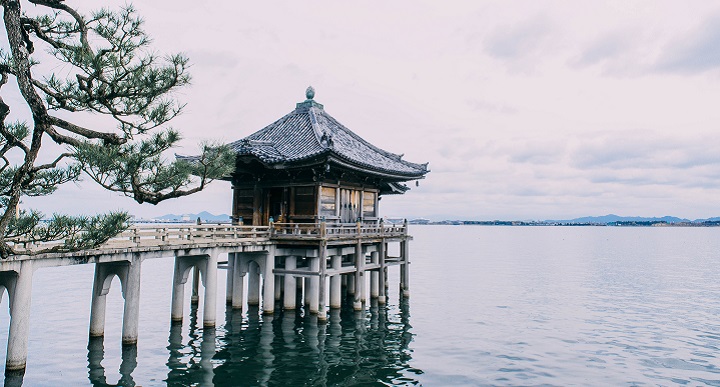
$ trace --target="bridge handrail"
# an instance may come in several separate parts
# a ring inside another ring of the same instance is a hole
[[[96,248],[98,250],[120,248],[147,247],[173,244],[178,246],[217,242],[235,242],[256,241],[269,238],[269,226],[206,225],[173,225],[151,226],[144,225],[142,226],[133,226],[122,232]],[[12,246],[20,252],[29,253],[40,250],[64,245],[64,241],[56,241],[39,243],[31,242],[26,239],[18,238],[11,242]]]

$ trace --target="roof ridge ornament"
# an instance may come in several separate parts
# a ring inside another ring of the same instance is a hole
[[[307,99],[304,101],[296,104],[296,110],[300,112],[304,112],[308,110],[313,107],[318,109],[323,110],[323,105],[318,103],[314,99],[315,93],[315,89],[310,85],[306,90],[305,94]]]

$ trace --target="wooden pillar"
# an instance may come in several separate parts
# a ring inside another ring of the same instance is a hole
[[[25,370],[26,366],[29,336],[30,314],[30,308],[32,289],[32,278],[34,269],[32,260],[24,260],[21,264],[17,277],[13,280],[14,284],[12,292],[9,291],[10,315],[10,323],[7,346],[6,365],[5,372],[21,372]]]
[[[296,276],[289,274],[284,274],[283,280],[284,282],[284,293],[283,308],[286,310],[292,310],[296,309],[296,289],[297,291],[296,282]],[[295,270],[297,262],[297,257],[293,256],[287,256],[285,259],[285,270]]]
[[[123,268],[123,275],[119,277],[123,286],[124,308],[123,314],[122,337],[122,345],[136,345],[138,338],[139,321],[140,299],[141,258],[137,257],[132,260]]]
[[[342,274],[336,274],[330,277],[330,299],[329,303],[331,309],[337,309],[341,308],[341,282]],[[342,256],[336,255],[331,257],[331,261],[332,269],[337,270],[341,269],[342,260]]]
[[[217,284],[217,267],[218,255],[216,251],[212,251],[206,258],[204,278],[204,291],[203,326],[206,328],[211,328],[215,327],[216,314]]]

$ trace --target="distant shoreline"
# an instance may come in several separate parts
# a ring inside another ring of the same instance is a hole
[[[462,221],[454,220],[452,221],[422,222],[409,221],[408,223],[414,225],[450,225],[493,226],[525,226],[548,227],[566,227],[570,226],[583,227],[720,227],[720,221],[690,222],[677,222],[671,223],[663,221],[620,221],[604,223],[585,223],[563,222],[544,222],[522,221]]]

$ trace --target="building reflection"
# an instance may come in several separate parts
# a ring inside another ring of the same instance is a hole
[[[409,346],[412,339],[408,301],[402,301],[397,309],[372,305],[366,312],[356,312],[351,309],[330,310],[327,323],[318,323],[315,315],[306,316],[301,312],[279,312],[272,316],[260,316],[256,307],[244,313],[227,309],[225,327],[210,332],[192,328],[184,345],[181,326],[171,327],[168,366],[170,370],[166,381],[169,386],[202,385],[227,386],[262,385],[312,385],[399,384],[419,384],[414,377],[422,371],[410,367],[411,353]],[[191,327],[196,326],[195,314],[191,321]]]

